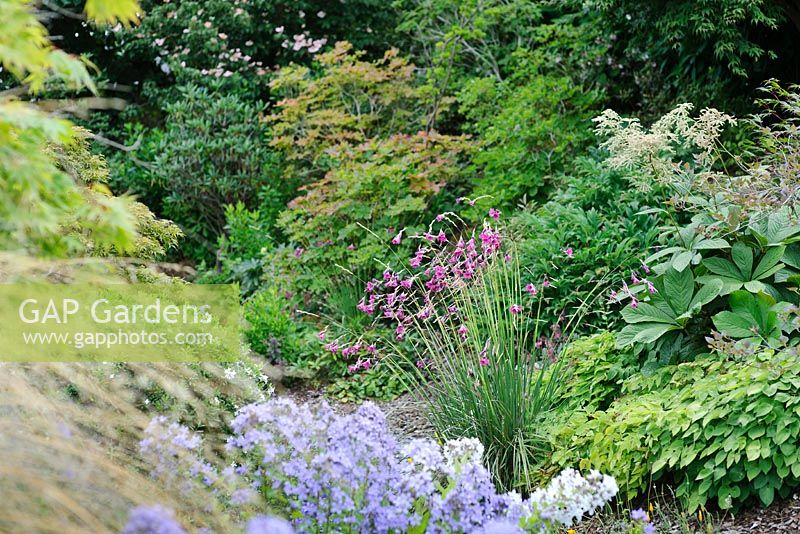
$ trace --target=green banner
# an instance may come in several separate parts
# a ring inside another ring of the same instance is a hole
[[[146,284],[53,284],[33,283],[0,285],[0,361],[27,362],[166,362],[232,361],[238,359],[240,348],[239,290],[236,285]]]

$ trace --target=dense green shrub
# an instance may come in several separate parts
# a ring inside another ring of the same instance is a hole
[[[380,52],[391,42],[396,13],[391,4],[374,0],[355,0],[344,9],[319,0],[286,1],[254,0],[243,2],[231,2],[223,0],[181,2],[177,4],[146,1],[142,3],[146,13],[139,27],[119,33],[114,43],[125,60],[145,64],[152,72],[139,73],[155,79],[174,73],[183,83],[190,77],[196,82],[204,78],[228,78],[233,72],[251,80],[265,79],[271,69],[294,62],[307,62],[327,44],[346,39],[362,49]],[[239,91],[243,84],[238,81]]]
[[[533,205],[518,212],[510,218],[509,229],[518,241],[517,253],[524,268],[522,274],[523,282],[540,286],[546,275],[552,284],[547,294],[548,306],[542,310],[542,319],[553,324],[561,314],[571,317],[579,313],[571,322],[578,333],[591,333],[596,328],[613,328],[621,322],[616,305],[608,300],[608,292],[620,277],[626,276],[629,271],[640,267],[642,252],[654,244],[659,233],[657,216],[642,213],[654,200],[652,195],[640,193],[631,189],[626,175],[605,170],[592,160],[584,159],[576,163],[576,176],[561,179],[551,200],[539,206]],[[571,258],[564,251],[572,248]]]
[[[711,502],[724,509],[735,508],[756,497],[767,506],[777,497],[786,497],[800,482],[800,451],[797,446],[800,435],[800,366],[796,354],[765,351],[745,362],[724,361],[711,357],[662,369],[653,376],[636,375],[625,382],[623,395],[606,410],[577,412],[556,436],[553,461],[560,465],[579,465],[585,469],[591,467],[611,473],[616,477],[624,496],[632,498],[646,491],[651,480],[676,484],[676,496],[685,500],[692,511]]]
[[[631,169],[640,188],[665,187],[670,197],[662,210],[671,220],[661,235],[673,241],[645,260],[640,270],[631,274],[631,284],[612,294],[613,300],[629,303],[622,314],[628,324],[618,335],[620,345],[648,351],[653,363],[674,362],[704,352],[712,323],[717,330],[715,347],[723,352],[738,352],[746,346],[765,344],[774,348],[796,343],[796,325],[792,316],[800,301],[796,294],[800,232],[797,210],[796,179],[800,149],[794,134],[800,111],[794,94],[771,83],[769,87],[779,94],[763,104],[782,110],[777,122],[766,126],[761,118],[745,122],[760,134],[754,136],[753,151],[736,159],[736,168],[726,173],[721,134],[724,128],[735,119],[714,109],[705,109],[694,119],[691,104],[680,105],[645,130],[636,119],[623,119],[609,110],[596,119],[599,132],[611,135],[603,144],[611,150],[610,166]],[[681,225],[678,217],[692,215],[690,223]]]
[[[294,317],[291,300],[287,295],[274,285],[261,289],[245,302],[243,310],[244,318],[248,325],[245,330],[245,336],[253,350],[265,356],[269,361],[290,364],[298,364],[306,353],[306,341],[303,337],[305,333]]]
[[[793,69],[798,59],[785,52],[798,37],[797,16],[789,17],[796,8],[787,3],[762,0],[688,0],[668,1],[592,0],[587,6],[598,10],[605,37],[611,36],[608,64],[620,66],[614,73],[614,86],[619,96],[627,100],[626,107],[636,106],[649,115],[654,110],[663,110],[680,101],[693,101],[703,106],[730,104],[747,109],[749,98],[736,98],[747,93],[752,86],[771,76],[782,76]]]
[[[279,70],[270,84],[275,95],[281,97],[269,119],[273,136],[272,144],[283,152],[288,160],[298,165],[297,172],[303,175],[305,182],[312,181],[347,157],[341,151],[371,139],[405,133],[412,134],[421,130],[424,124],[423,94],[415,84],[414,67],[394,49],[388,50],[380,60],[364,61],[363,51],[355,51],[349,42],[337,42],[333,50],[320,55],[315,69],[293,65]]]
[[[406,237],[418,231],[424,231],[424,224],[438,206],[435,199],[442,189],[461,180],[466,166],[465,155],[471,147],[466,138],[420,133],[413,136],[397,135],[385,140],[369,141],[344,154],[340,165],[321,180],[305,188],[305,195],[294,199],[279,219],[279,224],[287,236],[297,247],[293,255],[297,288],[317,294],[323,293],[330,285],[330,278],[342,273],[342,267],[352,270],[365,269],[371,270],[382,269],[376,260],[390,261],[398,252],[411,250]],[[391,245],[391,240],[403,230],[399,245]]]
[[[170,249],[175,248],[183,235],[180,229],[171,221],[157,218],[146,205],[139,202],[126,202],[125,208],[134,225],[135,235],[129,249],[122,249],[109,242],[98,241],[85,231],[80,218],[65,226],[68,238],[74,238],[80,245],[79,252],[95,256],[106,256],[123,255],[139,259],[152,260],[162,259]],[[91,203],[96,203],[96,199],[111,196],[109,186],[109,170],[105,157],[90,152],[89,133],[81,128],[76,128],[72,139],[67,143],[50,146],[50,153],[57,167],[70,176],[77,183],[87,187],[85,194]]]
[[[180,98],[166,105],[167,121],[163,130],[150,133],[157,144],[146,150],[154,159],[144,167],[136,162],[121,158],[127,170],[120,173],[116,181],[118,186],[151,198],[160,214],[175,221],[188,236],[183,252],[195,259],[213,259],[218,237],[226,231],[226,206],[241,203],[252,209],[258,204],[259,196],[274,192],[286,199],[292,192],[292,180],[279,179],[280,158],[268,146],[267,128],[257,119],[261,107],[243,101],[235,96],[210,92],[206,89],[190,85],[179,88]]]
[[[541,199],[546,186],[553,187],[557,178],[565,173],[570,174],[577,156],[583,153],[593,138],[587,126],[594,113],[592,107],[599,101],[599,95],[580,86],[565,76],[532,75],[510,82],[499,82],[493,78],[473,79],[459,95],[460,110],[469,121],[468,127],[482,143],[481,150],[476,152],[473,160],[479,170],[479,175],[473,180],[474,190],[473,196],[491,195],[495,206],[504,210],[512,208],[522,199]]]

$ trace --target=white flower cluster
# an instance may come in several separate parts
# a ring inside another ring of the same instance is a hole
[[[735,124],[734,118],[713,108],[702,109],[697,118],[692,117],[693,105],[685,102],[663,116],[648,129],[643,127],[637,118],[623,118],[611,110],[606,110],[599,116],[594,119],[596,134],[608,137],[601,145],[611,152],[607,162],[612,168],[623,169],[640,169],[651,171],[655,179],[661,181],[670,181],[679,170],[679,164],[673,161],[678,148],[695,152],[699,151],[697,158],[698,162],[704,165],[709,165],[714,151],[719,145],[719,138],[726,124]],[[647,183],[640,183],[641,189],[647,189]]]
[[[614,478],[593,470],[584,478],[578,471],[571,469],[565,469],[544,488],[539,488],[530,496],[529,503],[532,510],[543,520],[556,522],[566,525],[570,525],[579,520],[586,514],[592,515],[595,511],[611,500],[618,493],[618,487]]]

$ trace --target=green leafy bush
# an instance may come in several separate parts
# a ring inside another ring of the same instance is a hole
[[[766,350],[746,362],[724,361],[711,357],[662,369],[652,376],[635,375],[624,383],[624,395],[612,403],[607,410],[577,412],[556,435],[553,460],[557,464],[596,468],[615,475],[624,496],[632,498],[646,491],[651,480],[675,484],[677,497],[685,500],[691,511],[711,503],[724,509],[737,508],[755,498],[767,506],[777,497],[786,497],[800,482],[800,451],[797,446],[800,435],[800,365],[794,352],[776,353]]]
[[[0,5],[3,15],[0,25],[3,44],[0,48],[0,66],[4,72],[4,82],[11,85],[11,89],[0,94],[0,181],[4,185],[0,189],[0,248],[42,255],[61,256],[81,254],[86,241],[128,252],[135,237],[133,221],[126,208],[127,199],[113,197],[108,191],[94,191],[59,166],[53,151],[80,142],[80,133],[75,131],[69,121],[51,114],[31,101],[20,100],[19,96],[35,96],[51,85],[69,91],[89,90],[96,95],[97,89],[87,70],[87,62],[53,46],[46,28],[38,19],[33,5],[15,0],[4,0]],[[119,21],[125,24],[136,20],[137,3],[131,2],[112,7],[105,3],[94,2],[86,6],[89,18],[99,16],[98,22]],[[73,231],[64,231],[68,225]]]
[[[244,318],[248,325],[245,331],[245,336],[253,350],[265,356],[271,362],[280,362],[290,364],[298,364],[306,354],[306,341],[304,337],[305,333],[294,317],[291,308],[291,300],[275,286],[269,286],[256,293],[245,302],[243,310]]]
[[[592,160],[586,159],[576,163],[576,175],[561,180],[552,200],[539,206],[533,205],[513,214],[509,221],[509,229],[518,241],[517,253],[524,268],[521,273],[524,284],[531,283],[539,288],[546,275],[552,284],[547,294],[548,306],[542,310],[541,318],[552,325],[562,313],[571,318],[579,308],[581,315],[570,320],[578,333],[589,334],[598,329],[613,329],[621,322],[616,304],[607,299],[608,292],[620,276],[640,267],[639,251],[645,250],[656,242],[659,232],[657,215],[641,213],[653,202],[653,195],[640,193],[631,189],[626,175],[605,170]],[[571,257],[564,252],[569,248],[573,250]]]
[[[234,79],[227,89],[242,92],[250,84],[259,84],[276,65],[286,65],[292,62],[308,62],[327,44],[346,39],[362,48],[376,53],[385,49],[393,32],[396,14],[391,5],[373,0],[357,0],[348,4],[348,10],[334,9],[326,1],[314,0],[289,1],[257,0],[235,3],[222,0],[209,0],[168,4],[150,1],[142,2],[146,15],[138,27],[118,33],[111,41],[126,61],[142,64],[143,71],[138,75],[157,80],[172,74],[182,83],[192,80],[197,84],[209,79]],[[358,12],[357,18],[349,15]]]
[[[740,79],[756,72],[756,82],[768,77],[768,69],[779,72],[777,58],[790,35],[796,35],[797,29],[789,23],[786,9],[778,3],[761,0],[681,0],[669,2],[636,2],[628,0],[594,0],[588,5],[600,11],[602,24],[616,35],[610,55],[624,66],[617,83],[622,86],[626,80],[639,88],[639,98],[652,96],[663,104],[670,98],[697,100],[707,104],[727,96],[724,91],[741,90]]]
[[[135,162],[122,160],[128,171],[120,172],[117,185],[152,200],[154,209],[179,224],[188,237],[183,252],[195,259],[210,259],[214,256],[218,237],[224,234],[226,226],[226,206],[242,203],[249,208],[254,208],[265,191],[275,191],[285,199],[293,193],[292,180],[279,180],[280,159],[268,146],[267,128],[256,119],[262,108],[232,95],[213,93],[204,88],[188,85],[179,88],[180,98],[166,104],[167,120],[164,130],[154,132],[156,145],[147,150],[154,158],[143,167]]]
[[[602,332],[586,338],[579,339],[568,344],[559,357],[564,362],[562,382],[559,391],[561,397],[568,406],[576,406],[590,412],[598,410],[605,410],[620,395],[624,381],[639,371],[639,360],[630,350],[621,351],[616,348],[614,335],[610,332]]]
[[[612,152],[608,162],[612,167],[632,169],[640,188],[665,187],[670,197],[665,208],[655,209],[667,215],[671,222],[662,233],[673,242],[646,259],[640,270],[631,274],[632,285],[612,294],[612,299],[631,303],[621,312],[628,325],[618,334],[620,346],[635,345],[637,350],[647,350],[657,363],[675,362],[704,352],[712,321],[717,330],[715,347],[725,352],[738,351],[745,345],[767,345],[775,348],[795,343],[796,324],[789,317],[800,301],[795,290],[800,236],[795,190],[796,178],[786,175],[786,170],[796,165],[799,146],[793,135],[800,111],[791,92],[769,83],[777,95],[761,104],[768,108],[780,108],[782,116],[769,127],[760,118],[752,119],[746,123],[758,131],[752,154],[735,159],[738,167],[726,173],[721,138],[725,126],[734,123],[733,118],[714,109],[704,109],[696,119],[691,114],[692,105],[681,105],[646,129],[635,119],[623,119],[609,110],[596,119],[599,133],[611,135],[603,144]],[[719,335],[740,341],[724,347]],[[689,224],[680,224],[680,217],[694,213]]]
[[[587,148],[593,137],[587,126],[594,113],[592,109],[599,100],[599,95],[578,85],[566,76],[551,76],[536,74],[528,76],[519,75],[513,82],[499,82],[494,78],[472,79],[459,96],[460,110],[469,121],[468,128],[482,143],[481,150],[475,153],[473,160],[480,173],[473,179],[474,191],[472,196],[491,195],[497,208],[510,209],[523,199],[531,200],[546,197],[549,188],[554,187],[559,176],[572,171],[575,158]]]
[[[280,98],[273,112],[267,119],[271,126],[273,137],[272,144],[283,152],[288,160],[297,164],[305,182],[312,181],[348,157],[342,151],[366,141],[398,134],[419,132],[424,124],[424,95],[415,83],[414,66],[394,49],[388,50],[381,59],[365,62],[363,51],[355,51],[349,42],[337,42],[333,50],[319,56],[315,69],[294,65],[282,68],[270,83],[273,93]]]
[[[117,256],[121,255],[148,260],[162,259],[168,251],[175,248],[183,234],[177,225],[170,221],[157,218],[145,204],[133,201],[127,201],[124,208],[133,222],[135,230],[133,241],[128,249],[121,249],[112,242],[99,241],[86,232],[83,223],[79,218],[64,227],[68,238],[72,238],[80,244],[79,252],[95,256]],[[109,180],[109,170],[105,157],[90,152],[89,133],[81,128],[75,128],[73,138],[67,143],[50,146],[50,153],[57,167],[70,176],[77,183],[86,187],[85,195],[91,203],[97,203],[97,199],[111,197],[112,193],[108,186]]]
[[[330,287],[331,278],[341,274],[343,267],[351,271],[379,269],[379,261],[393,261],[396,255],[407,253],[411,244],[403,237],[398,245],[390,245],[391,240],[402,231],[407,236],[423,229],[422,223],[438,208],[442,208],[440,191],[462,179],[466,164],[465,155],[471,147],[466,138],[421,133],[411,136],[397,135],[385,140],[371,140],[346,153],[338,167],[328,172],[324,178],[307,187],[305,195],[294,199],[280,217],[278,225],[297,247],[289,261],[293,261],[296,289],[320,295]]]

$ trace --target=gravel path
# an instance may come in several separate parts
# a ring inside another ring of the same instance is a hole
[[[425,405],[408,394],[404,394],[397,398],[389,401],[374,401],[386,415],[389,428],[401,444],[415,438],[434,437],[434,431],[427,417]],[[351,402],[341,402],[325,398],[323,391],[301,388],[294,388],[276,392],[277,394],[289,396],[298,404],[306,402],[318,403],[325,399],[334,411],[343,414],[351,413],[358,408],[359,403]]]

